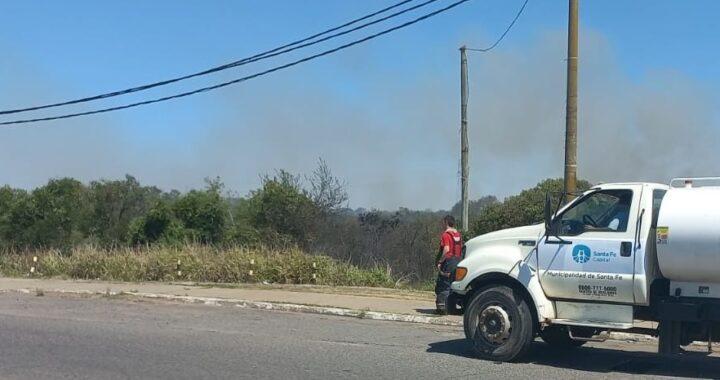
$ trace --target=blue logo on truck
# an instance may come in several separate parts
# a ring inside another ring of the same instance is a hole
[[[579,244],[574,247],[572,253],[572,257],[575,262],[580,263],[586,263],[590,260],[592,255],[591,250],[588,246]]]

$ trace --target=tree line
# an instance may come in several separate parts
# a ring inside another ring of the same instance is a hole
[[[394,211],[351,209],[346,207],[348,199],[345,182],[333,175],[326,162],[320,160],[316,169],[304,177],[282,170],[263,177],[259,188],[242,197],[227,194],[220,179],[208,179],[204,188],[181,193],[144,185],[130,175],[120,180],[99,180],[85,184],[73,178],[52,179],[45,185],[29,191],[5,186],[0,188],[0,247],[4,252],[49,249],[56,249],[66,252],[79,245],[90,245],[103,249],[131,246],[191,244],[261,247],[273,248],[298,247],[308,253],[321,253],[342,261],[362,266],[386,268],[410,281],[425,281],[434,275],[433,263],[441,230],[440,219],[448,213],[459,215],[460,205],[456,204],[447,211],[417,211],[404,208]],[[499,229],[538,222],[542,219],[544,197],[547,192],[560,192],[563,186],[560,179],[548,179],[516,196],[500,201],[492,195],[471,202],[471,230],[465,234],[473,236]],[[588,188],[589,183],[582,181],[579,188]]]

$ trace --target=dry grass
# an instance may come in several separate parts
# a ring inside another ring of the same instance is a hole
[[[396,279],[388,268],[379,267],[367,269],[336,261],[326,256],[307,255],[295,248],[282,250],[235,248],[218,248],[203,246],[189,245],[182,247],[148,247],[140,249],[121,248],[110,250],[103,250],[88,246],[75,248],[68,254],[53,250],[29,252],[6,252],[0,255],[0,274],[7,276],[29,276],[45,278],[59,277],[76,279],[141,282],[148,281],[187,281],[201,283],[251,283],[300,284],[397,288],[407,286]],[[35,255],[38,262],[32,262]],[[36,270],[31,274],[33,265]]]

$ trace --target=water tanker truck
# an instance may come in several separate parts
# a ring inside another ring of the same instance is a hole
[[[609,332],[623,331],[658,336],[658,352],[666,354],[676,353],[693,341],[713,342],[720,339],[720,178],[683,178],[674,180],[668,185],[649,183],[614,183],[595,186],[561,208],[553,210],[551,196],[545,202],[545,223],[498,231],[479,236],[467,242],[465,256],[458,266],[452,288],[450,313],[464,314],[465,333],[480,358],[496,361],[510,361],[520,358],[538,336],[551,345],[568,348],[577,347],[588,341],[602,339]],[[654,321],[652,329],[638,321]]]

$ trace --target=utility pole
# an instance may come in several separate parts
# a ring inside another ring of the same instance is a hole
[[[568,43],[567,70],[566,127],[565,152],[564,183],[564,191],[568,196],[567,200],[572,200],[576,191],[577,169],[577,95],[578,55],[578,0],[569,0]]]
[[[467,119],[468,85],[466,46],[463,45],[460,49],[461,57],[461,168],[462,204],[462,213],[461,215],[463,232],[469,229],[469,217],[468,180],[469,173],[468,162],[468,157],[469,149],[468,142]]]

